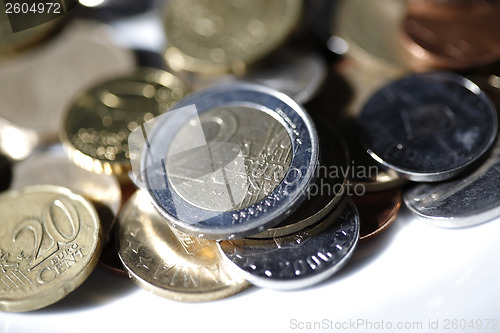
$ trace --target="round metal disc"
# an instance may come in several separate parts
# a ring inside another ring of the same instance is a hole
[[[441,72],[435,72],[409,76],[385,86],[369,99],[357,120],[361,132],[362,140],[371,156],[378,162],[396,171],[403,176],[413,181],[438,181],[448,179],[465,171],[488,151],[495,139],[497,131],[497,116],[494,106],[482,91],[472,82],[456,74]]]
[[[6,191],[0,197],[0,210],[4,219],[0,231],[0,311],[20,312],[36,310],[59,301],[83,283],[93,270],[97,263],[101,252],[101,235],[98,216],[92,205],[84,198],[62,187],[45,185],[36,185],[17,190]]]
[[[120,185],[115,177],[111,175],[101,174],[97,174],[84,170],[73,163],[64,153],[61,145],[51,146],[48,150],[38,152],[26,160],[16,163],[13,169],[13,178],[11,186],[12,189],[19,189],[26,186],[37,185],[54,185],[67,188],[77,194],[81,195],[92,202],[97,210],[100,218],[101,227],[104,237],[103,241],[106,243],[114,224],[114,220],[118,213],[120,207],[121,197]]]
[[[315,173],[315,181],[309,185],[307,199],[285,220],[276,226],[268,229],[256,235],[248,236],[248,238],[269,238],[285,236],[298,232],[318,222],[331,212],[344,196],[347,179],[343,171],[348,169],[348,152],[344,142],[333,129],[328,126],[318,125],[318,132],[322,148],[320,161]]]
[[[402,202],[402,192],[401,188],[373,193],[366,193],[360,196],[356,195],[351,196],[351,198],[355,204],[359,213],[361,226],[360,231],[360,241],[367,241],[378,235],[388,228],[396,219]]]
[[[468,227],[486,222],[500,216],[500,194],[498,190],[500,186],[500,143],[497,142],[491,154],[484,164],[471,174],[464,178],[437,184],[421,184],[407,191],[404,195],[404,201],[407,207],[418,217],[433,225],[448,228]]]
[[[220,249],[228,259],[245,273],[246,279],[256,286],[275,289],[296,289],[308,287],[324,280],[339,270],[350,258],[358,241],[360,228],[358,214],[352,201],[346,198],[325,220],[313,227],[289,236],[258,240],[254,239],[246,239],[230,241],[221,241],[218,245]]]
[[[120,215],[118,226],[119,257],[129,275],[137,285],[157,295],[178,301],[189,302],[199,302],[215,300],[233,295],[250,287],[249,283],[243,278],[241,273],[226,263],[217,248],[215,241],[198,239],[171,228],[157,212],[151,204],[149,197],[145,191],[139,190],[130,199],[124,207]]]
[[[500,19],[500,2],[494,0],[472,1],[447,1],[421,0],[419,1],[409,1],[405,19],[402,25],[401,42],[406,48],[407,58],[417,70],[425,70],[430,68],[453,69],[462,69],[487,65],[500,60]]]
[[[258,233],[280,222],[293,212],[304,199],[318,161],[318,138],[312,121],[303,109],[288,96],[266,87],[250,84],[235,84],[230,86],[219,86],[188,96],[176,105],[176,109],[165,114],[147,138],[148,143],[142,154],[143,159],[141,167],[144,173],[145,183],[156,208],[174,227],[201,238],[218,239],[235,239]]]

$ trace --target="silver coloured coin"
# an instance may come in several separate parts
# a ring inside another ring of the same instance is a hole
[[[357,121],[361,131],[362,140],[371,156],[378,162],[396,171],[402,176],[415,181],[438,181],[451,178],[465,171],[485,154],[494,142],[497,131],[497,115],[494,107],[485,94],[472,82],[456,74],[441,72],[434,72],[409,76],[385,86],[371,97],[365,105]]]
[[[339,270],[350,258],[358,242],[360,226],[359,217],[355,207],[350,199],[345,199],[324,221],[313,227],[289,236],[266,239],[246,239],[230,241],[221,241],[218,245],[222,253],[235,265],[245,273],[245,278],[254,285],[266,288],[289,290],[308,287],[324,280]]]
[[[347,184],[347,174],[341,172],[348,169],[349,154],[346,144],[343,139],[332,126],[327,126],[323,124],[318,124],[318,131],[321,148],[321,154],[318,166],[315,173],[315,180],[312,182],[307,190],[308,195],[305,201],[286,219],[276,226],[269,228],[258,234],[247,237],[256,239],[280,237],[296,233],[319,222],[332,211],[343,198],[345,194],[345,187]]]
[[[174,227],[199,238],[216,239],[235,239],[258,233],[284,220],[305,198],[307,188],[313,179],[313,174],[318,162],[319,151],[317,133],[311,120],[305,111],[289,97],[272,89],[257,85],[241,83],[214,87],[191,95],[180,101],[172,111],[163,114],[147,138],[147,144],[143,150],[141,168],[144,174],[145,185],[156,208]]]
[[[288,95],[299,103],[304,104],[311,100],[316,94],[326,79],[327,71],[327,66],[325,61],[317,54],[310,52],[299,52],[295,50],[284,50],[275,56],[265,65],[249,73],[240,79],[267,86],[282,92]]]
[[[416,216],[425,220],[432,225],[448,228],[455,228],[473,226],[500,217],[500,193],[498,189],[500,185],[500,143],[497,142],[491,154],[484,164],[465,178],[438,184],[421,184],[407,191],[404,196],[404,201],[406,205]]]

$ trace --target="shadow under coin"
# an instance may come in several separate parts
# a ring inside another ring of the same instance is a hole
[[[375,238],[359,243],[351,258],[341,270],[328,279],[318,285],[330,284],[348,277],[362,270],[363,268],[372,263],[384,253],[389,248],[391,243],[401,230],[403,230],[412,220],[411,214],[402,203],[402,206],[396,220],[388,229]]]
[[[105,271],[98,266],[84,283],[74,291],[58,302],[45,308],[32,312],[34,314],[60,313],[64,312],[82,310],[92,307],[101,306],[116,300],[121,297],[138,290],[131,280]]]

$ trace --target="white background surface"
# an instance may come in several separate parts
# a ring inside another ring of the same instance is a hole
[[[400,322],[422,322],[422,329],[402,330],[406,332],[429,332],[428,321],[439,320],[440,329],[435,331],[444,332],[445,319],[483,319],[497,319],[497,330],[478,330],[467,328],[464,332],[500,331],[500,262],[498,258],[500,251],[500,219],[476,227],[453,230],[436,228],[414,219],[404,207],[397,220],[384,234],[358,247],[351,261],[339,272],[327,281],[317,286],[304,290],[288,292],[268,290],[253,287],[233,297],[208,303],[180,303],[158,297],[138,288],[129,280],[98,268],[82,286],[63,300],[47,308],[29,313],[0,313],[0,332],[12,333],[17,332],[211,332],[287,332],[314,331],[294,329],[293,320],[299,322],[331,320],[335,323],[359,319],[371,321],[373,325],[390,322],[395,326]],[[354,332],[371,332],[366,326],[359,326]],[[346,331],[327,326],[323,331],[330,332]]]

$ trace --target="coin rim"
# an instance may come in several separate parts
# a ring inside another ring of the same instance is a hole
[[[121,246],[122,241],[120,229],[124,220],[130,209],[140,207],[135,202],[139,196],[144,195],[146,199],[150,197],[145,190],[138,190],[129,198],[123,207],[119,216],[116,241],[118,250],[118,256],[123,266],[125,274],[138,286],[158,296],[181,302],[204,302],[216,300],[228,297],[247,289],[252,286],[248,281],[244,279],[242,275],[239,275],[239,271],[235,270],[235,273],[241,277],[241,283],[221,286],[220,288],[209,290],[181,291],[172,289],[172,290],[150,283],[133,270],[122,255]],[[225,258],[221,255],[221,262]],[[172,234],[177,238],[172,230]],[[168,228],[172,227],[168,224]],[[162,256],[158,253],[158,257]]]
[[[481,150],[475,153],[464,163],[458,166],[439,171],[435,171],[429,172],[413,170],[406,170],[390,163],[385,161],[371,149],[364,136],[362,136],[361,141],[366,148],[368,153],[375,161],[384,166],[395,171],[404,178],[417,182],[435,182],[449,179],[465,171],[483,157],[491,148],[496,139],[498,127],[498,118],[496,109],[488,96],[474,83],[466,78],[454,73],[441,71],[436,71],[427,73],[413,74],[392,82],[382,87],[369,98],[365,104],[359,116],[362,117],[364,111],[370,104],[374,97],[389,87],[396,85],[403,81],[417,77],[420,81],[421,78],[429,78],[435,81],[455,83],[466,89],[481,99],[488,107],[488,111],[492,118],[492,131],[488,141],[485,142]]]
[[[231,260],[225,253],[221,245],[221,241],[218,241],[217,245],[221,253],[227,261],[240,270],[248,281],[258,287],[280,290],[291,290],[307,288],[326,280],[340,270],[350,259],[354,253],[359,243],[360,223],[359,214],[355,205],[350,198],[345,197],[338,207],[344,209],[350,209],[353,214],[354,224],[356,228],[353,242],[348,252],[339,260],[321,272],[310,276],[294,276],[294,278],[282,279],[273,279],[266,277],[254,275],[250,272],[244,270]],[[322,224],[326,223],[328,228],[334,228],[337,224],[338,215],[334,221],[328,221],[329,217],[339,212],[333,209],[320,223],[308,229],[321,228]],[[262,242],[269,241],[269,239],[253,239],[250,241]]]
[[[121,80],[140,79],[144,81],[153,81],[155,73],[168,74],[174,82],[172,86],[165,87],[174,90],[170,87],[179,87],[183,89],[185,96],[189,93],[189,89],[177,75],[165,70],[147,67],[140,67],[127,74],[122,73],[118,76],[106,78],[95,83],[84,91],[74,96],[67,109],[63,117],[59,134],[60,140],[66,153],[70,160],[80,167],[88,171],[96,173],[104,173],[108,175],[113,175],[118,176],[120,183],[125,183],[129,181],[128,172],[132,170],[130,159],[125,159],[118,161],[113,161],[96,158],[87,155],[74,146],[68,135],[67,126],[74,104],[83,97],[87,95],[89,91],[93,91],[109,83]],[[166,86],[161,82],[155,81],[161,85]]]
[[[153,144],[158,133],[171,133],[170,141],[177,130],[162,131],[162,127],[169,119],[165,118],[157,123],[149,136],[149,145],[145,145],[142,155],[141,169],[145,171],[144,181],[152,202],[158,211],[173,227],[196,237],[210,239],[234,239],[261,232],[267,227],[274,226],[291,214],[306,197],[305,189],[314,178],[314,172],[318,163],[319,151],[319,140],[313,121],[303,108],[288,96],[278,91],[264,86],[247,83],[235,83],[237,84],[215,86],[190,95],[177,103],[171,110],[195,104],[199,115],[214,108],[231,105],[246,105],[250,103],[252,107],[261,102],[258,97],[269,98],[283,106],[281,110],[291,123],[287,123],[283,116],[272,110],[290,135],[294,156],[284,179],[288,176],[293,169],[303,170],[304,165],[299,164],[298,155],[302,156],[300,160],[308,162],[308,169],[302,175],[292,192],[287,192],[286,197],[282,192],[283,181],[268,195],[260,201],[248,207],[219,213],[225,216],[220,219],[228,219],[239,212],[245,212],[249,218],[243,223],[218,227],[199,226],[199,222],[191,223],[183,221],[169,212],[173,210],[172,196],[169,190],[162,189],[163,202],[169,207],[163,207],[149,183],[150,179],[148,175],[155,172],[150,168],[146,168],[149,149]],[[273,210],[257,217],[247,212],[250,210],[259,211],[258,206],[269,198],[278,197],[285,200],[272,200],[276,203]],[[299,144],[295,143],[300,134],[299,130],[303,131],[303,135],[308,137],[310,146],[305,147],[304,143]],[[180,198],[195,211],[202,213],[207,210],[195,206]],[[204,104],[195,102],[205,100],[210,99],[215,105],[208,108]],[[245,100],[239,99],[243,93],[249,93],[258,94],[246,98]],[[162,145],[168,148],[169,144],[162,139]],[[174,125],[180,127],[183,123]]]

